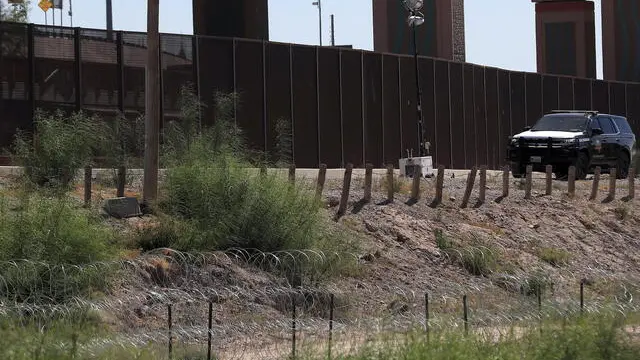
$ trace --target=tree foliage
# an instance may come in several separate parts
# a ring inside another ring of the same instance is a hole
[[[0,1],[0,20],[9,22],[28,23],[31,0],[23,0],[23,3],[15,4],[6,4],[2,1]]]

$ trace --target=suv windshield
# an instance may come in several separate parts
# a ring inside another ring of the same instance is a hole
[[[539,119],[535,125],[531,129],[531,131],[556,131],[577,132],[581,132],[585,131],[587,122],[587,118],[580,116],[559,116],[556,115],[552,116],[545,116]]]

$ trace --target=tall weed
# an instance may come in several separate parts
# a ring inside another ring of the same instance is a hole
[[[0,276],[3,283],[3,291],[0,296],[21,302],[57,302],[66,300],[74,296],[87,295],[96,290],[104,290],[107,276],[96,267],[86,267],[80,268],[74,265],[86,265],[111,259],[114,254],[111,246],[116,239],[115,232],[87,210],[79,209],[72,199],[64,197],[51,198],[37,193],[22,193],[17,200],[0,202]]]
[[[14,162],[24,167],[26,177],[31,182],[40,186],[61,187],[68,187],[73,180],[78,170],[89,164],[94,154],[104,145],[109,133],[108,127],[96,117],[91,117],[81,112],[68,115],[61,111],[50,114],[38,110],[35,116],[35,134],[18,131],[13,142],[12,153]]]

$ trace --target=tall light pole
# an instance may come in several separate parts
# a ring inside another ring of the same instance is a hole
[[[159,26],[159,0],[148,0],[147,33],[147,53],[145,99],[145,141],[144,164],[143,197],[143,203],[149,205],[157,199],[158,185],[159,151],[159,126],[161,113],[160,108],[160,95]]]
[[[322,46],[322,13],[321,0],[316,0],[318,1],[315,1],[311,4],[318,7],[319,17],[319,45]]]
[[[418,136],[419,156],[422,157],[426,155],[426,147],[424,141],[424,121],[422,109],[422,101],[421,103],[422,92],[420,84],[419,65],[417,42],[417,27],[424,23],[424,15],[419,11],[423,5],[423,0],[401,0],[406,8],[409,12],[408,23],[411,28],[412,36],[415,70],[415,77],[417,97],[417,106],[418,132]]]
[[[108,39],[112,39],[112,36],[111,36],[113,28],[113,13],[112,0],[106,0],[106,23],[107,35]]]

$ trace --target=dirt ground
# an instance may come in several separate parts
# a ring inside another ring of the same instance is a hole
[[[467,295],[471,326],[484,326],[530,318],[537,312],[536,297],[531,295],[532,284],[543,284],[542,306],[548,313],[578,310],[580,283],[585,284],[585,309],[594,311],[608,300],[629,305],[640,284],[640,224],[639,199],[623,199],[628,193],[628,180],[618,180],[616,200],[606,201],[609,180],[605,174],[601,180],[598,199],[589,201],[592,180],[577,181],[575,198],[567,197],[567,182],[553,180],[553,195],[544,197],[545,180],[536,175],[531,199],[525,199],[522,181],[510,178],[510,195],[502,200],[502,174],[489,171],[484,204],[478,203],[478,178],[467,208],[460,207],[466,184],[466,175],[459,173],[445,176],[443,203],[433,208],[435,179],[422,179],[420,199],[413,205],[409,200],[411,180],[396,178],[399,183],[393,203],[386,202],[386,184],[383,178],[374,179],[372,201],[362,204],[364,180],[360,177],[352,178],[347,213],[335,221],[335,228],[349,231],[359,243],[359,252],[339,254],[353,259],[357,271],[322,284],[306,284],[293,292],[285,279],[267,273],[228,254],[207,258],[199,267],[173,276],[168,285],[153,279],[157,266],[142,261],[134,266],[140,276],[124,281],[121,288],[96,307],[103,310],[105,320],[126,335],[128,341],[160,340],[167,335],[167,304],[172,302],[174,337],[181,344],[206,342],[207,301],[213,299],[214,346],[222,353],[232,351],[239,358],[237,342],[250,336],[252,345],[242,345],[249,355],[284,341],[288,345],[291,323],[291,298],[296,296],[298,327],[306,334],[325,334],[328,321],[328,291],[335,295],[336,332],[363,334],[387,328],[400,329],[424,325],[424,294],[429,293],[430,323],[445,326],[461,326],[463,295]],[[342,179],[327,180],[323,195],[328,219],[334,218],[341,195]],[[482,274],[475,274],[463,265],[466,253],[479,255],[481,264],[490,263]],[[115,195],[114,186],[94,184],[93,197],[95,203]],[[154,222],[153,217],[146,217],[119,221],[119,225],[128,229]],[[127,196],[140,196],[140,179],[130,179]],[[79,184],[74,194],[81,200],[84,190]]]

